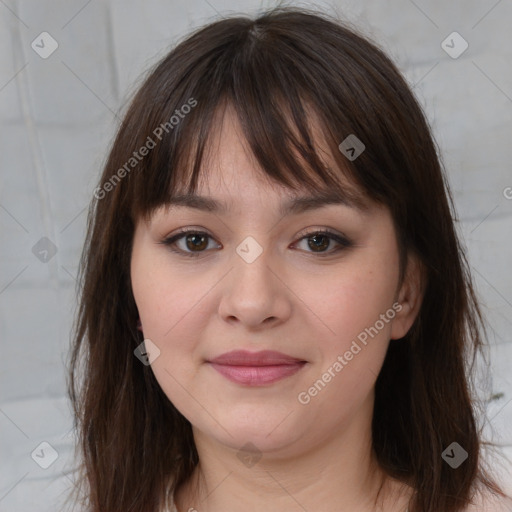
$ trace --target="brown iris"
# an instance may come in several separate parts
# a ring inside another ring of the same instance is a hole
[[[330,241],[329,237],[326,236],[321,234],[316,234],[318,235],[313,235],[309,237],[308,238],[308,246],[316,252],[322,252],[316,250],[318,249],[322,250],[325,249],[329,246],[329,241]],[[321,240],[319,243],[319,239]],[[312,242],[313,239],[313,244]]]
[[[202,250],[206,248],[208,244],[208,237],[204,235],[198,234],[190,234],[186,236],[186,240],[187,248],[192,251],[197,252]]]

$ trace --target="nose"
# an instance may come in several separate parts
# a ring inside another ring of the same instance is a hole
[[[283,273],[276,261],[272,261],[270,251],[264,251],[253,261],[235,253],[232,260],[233,268],[222,282],[221,298],[219,305],[219,315],[224,321],[235,324],[239,323],[250,329],[255,330],[281,324],[289,318],[292,310],[292,300],[293,294],[283,278]]]

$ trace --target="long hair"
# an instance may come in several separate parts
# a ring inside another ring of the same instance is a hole
[[[130,283],[131,250],[136,222],[170,199],[179,186],[195,191],[216,113],[226,103],[234,107],[248,145],[264,172],[272,179],[289,187],[318,186],[318,180],[339,191],[341,172],[373,200],[389,208],[397,235],[400,252],[400,282],[404,276],[408,254],[418,254],[427,277],[422,307],[406,337],[392,341],[376,385],[373,424],[373,449],[379,464],[387,474],[411,485],[415,490],[409,512],[458,512],[470,503],[478,486],[499,494],[501,490],[484,471],[471,375],[476,355],[483,346],[482,319],[465,255],[454,228],[455,211],[439,152],[423,110],[403,77],[384,51],[350,25],[324,15],[297,8],[275,8],[255,18],[233,17],[214,22],[190,34],[153,68],[132,99],[114,141],[89,210],[86,239],[79,268],[79,298],[69,370],[68,390],[74,409],[80,461],[77,491],[85,495],[82,501],[90,512],[142,512],[163,508],[166,493],[188,480],[198,462],[190,422],[177,410],[162,391],[149,366],[142,364],[133,353],[143,339],[136,325],[138,314]],[[339,168],[327,168],[314,147],[311,129],[311,114],[317,121]],[[467,461],[455,471],[440,456],[454,440],[468,453]],[[338,147],[351,134],[364,143],[366,149],[355,159],[349,159]]]

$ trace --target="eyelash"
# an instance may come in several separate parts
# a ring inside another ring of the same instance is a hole
[[[335,233],[328,230],[320,230],[318,231],[314,231],[303,236],[298,240],[299,242],[305,239],[310,238],[316,235],[321,235],[325,236],[339,244],[334,250],[323,252],[306,251],[321,257],[326,257],[352,246],[352,242],[349,240]],[[208,233],[191,229],[181,229],[178,233],[161,241],[160,243],[167,246],[172,252],[189,257],[199,257],[208,251],[206,250],[195,252],[189,252],[174,248],[175,243],[189,234],[204,235],[212,239],[212,237]]]

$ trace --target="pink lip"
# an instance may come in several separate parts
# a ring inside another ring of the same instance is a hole
[[[300,370],[304,365],[306,361],[275,351],[262,351],[254,353],[247,351],[239,350],[226,353],[211,360],[207,361],[211,366],[226,378],[236,383],[254,386],[258,386],[272,383],[294,374]]]

